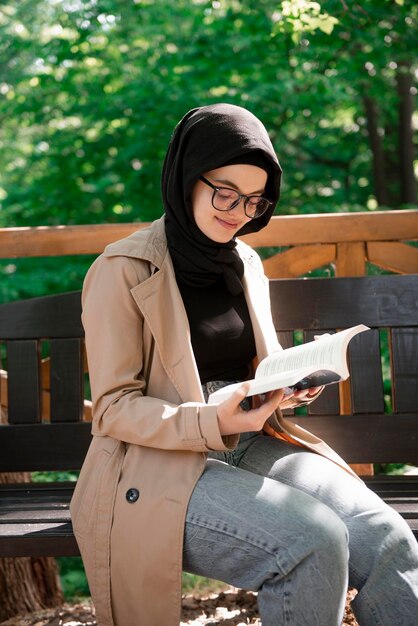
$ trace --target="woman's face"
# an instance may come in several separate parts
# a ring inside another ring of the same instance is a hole
[[[237,206],[227,211],[219,211],[212,206],[212,198],[214,190],[200,179],[194,186],[192,194],[192,209],[196,225],[208,238],[218,243],[226,243],[231,240],[238,231],[251,220],[244,212],[244,199],[242,198]],[[231,188],[244,195],[263,195],[267,179],[266,171],[256,166],[247,164],[234,164],[205,172],[203,176],[215,186]]]

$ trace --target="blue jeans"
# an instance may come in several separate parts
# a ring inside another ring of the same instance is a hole
[[[185,571],[220,580],[240,588],[258,591],[259,611],[263,626],[339,626],[342,622],[347,589],[349,585],[359,590],[351,606],[360,626],[418,626],[418,544],[405,521],[368,488],[330,461],[318,455],[260,433],[247,433],[241,436],[237,448],[231,452],[210,454],[205,471],[197,483],[190,501],[186,518],[183,567]]]

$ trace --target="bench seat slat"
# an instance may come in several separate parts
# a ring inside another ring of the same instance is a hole
[[[74,556],[79,554],[78,547],[73,536],[69,510],[69,503],[74,483],[66,483],[63,490],[60,484],[54,484],[48,488],[43,503],[42,484],[38,483],[30,486],[35,488],[24,491],[21,485],[5,485],[8,489],[0,488],[0,556],[61,556]],[[412,490],[418,486],[418,477],[403,477],[378,476],[365,478],[366,483],[401,514],[418,539],[418,499],[417,492]],[[10,498],[3,499],[2,494],[3,490],[19,494],[17,501],[21,510],[20,518],[16,512],[14,519],[8,519]],[[55,489],[57,494],[56,504],[61,510],[51,510],[51,494]],[[37,493],[37,506],[32,508],[33,503],[31,499],[33,491]],[[406,489],[404,498],[403,496],[403,479],[411,490]],[[62,498],[62,490],[66,493],[65,503]],[[27,497],[27,510],[24,502]],[[25,509],[29,516],[25,517]]]
[[[78,546],[72,531],[72,526],[68,523],[53,526],[52,524],[49,528],[39,528],[37,525],[31,526],[32,532],[22,537],[18,532],[8,534],[7,536],[0,535],[0,557],[25,557],[29,556],[33,557],[50,556],[54,557],[67,556],[79,556],[80,554]]]
[[[46,524],[59,522],[64,523],[70,522],[70,516],[67,503],[67,506],[59,510],[52,510],[48,508],[42,509],[36,509],[6,510],[0,512],[0,525],[2,530],[10,524],[22,525],[30,523],[32,521],[36,521],[37,524],[42,523]]]
[[[25,492],[30,492],[32,497],[36,498],[36,492],[38,491],[42,492],[42,497],[50,497],[55,498],[58,496],[64,496],[68,494],[72,494],[73,488],[74,490],[75,481],[68,480],[70,481],[48,482],[33,482],[11,483],[2,483],[0,489],[2,493],[10,494],[10,497],[19,497],[22,491]]]
[[[17,522],[6,524],[2,526],[2,536],[9,537],[20,537],[24,538],[30,536],[40,533],[51,536],[55,535],[64,535],[72,532],[71,523],[67,520],[60,522],[57,521],[45,522],[40,521],[36,523],[25,521],[22,523]]]

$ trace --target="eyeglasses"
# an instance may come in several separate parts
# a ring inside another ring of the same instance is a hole
[[[272,204],[272,202],[261,196],[256,195],[248,196],[240,193],[234,189],[226,187],[219,187],[214,185],[203,176],[199,176],[200,180],[213,189],[212,201],[212,205],[216,210],[223,211],[228,211],[233,209],[240,203],[241,199],[244,199],[244,211],[247,217],[254,219],[263,215]]]

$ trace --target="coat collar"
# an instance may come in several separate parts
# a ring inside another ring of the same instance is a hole
[[[130,290],[145,319],[155,340],[162,364],[183,402],[192,401],[204,401],[196,362],[192,348],[190,328],[187,315],[180,292],[178,288],[172,263],[170,256],[167,253],[158,271],[147,280]]]
[[[162,217],[154,221],[151,226],[137,231],[125,238],[108,245],[103,252],[103,256],[107,257],[118,256],[124,256],[148,261],[155,268],[160,269],[168,253],[167,243],[165,234],[164,215]]]

